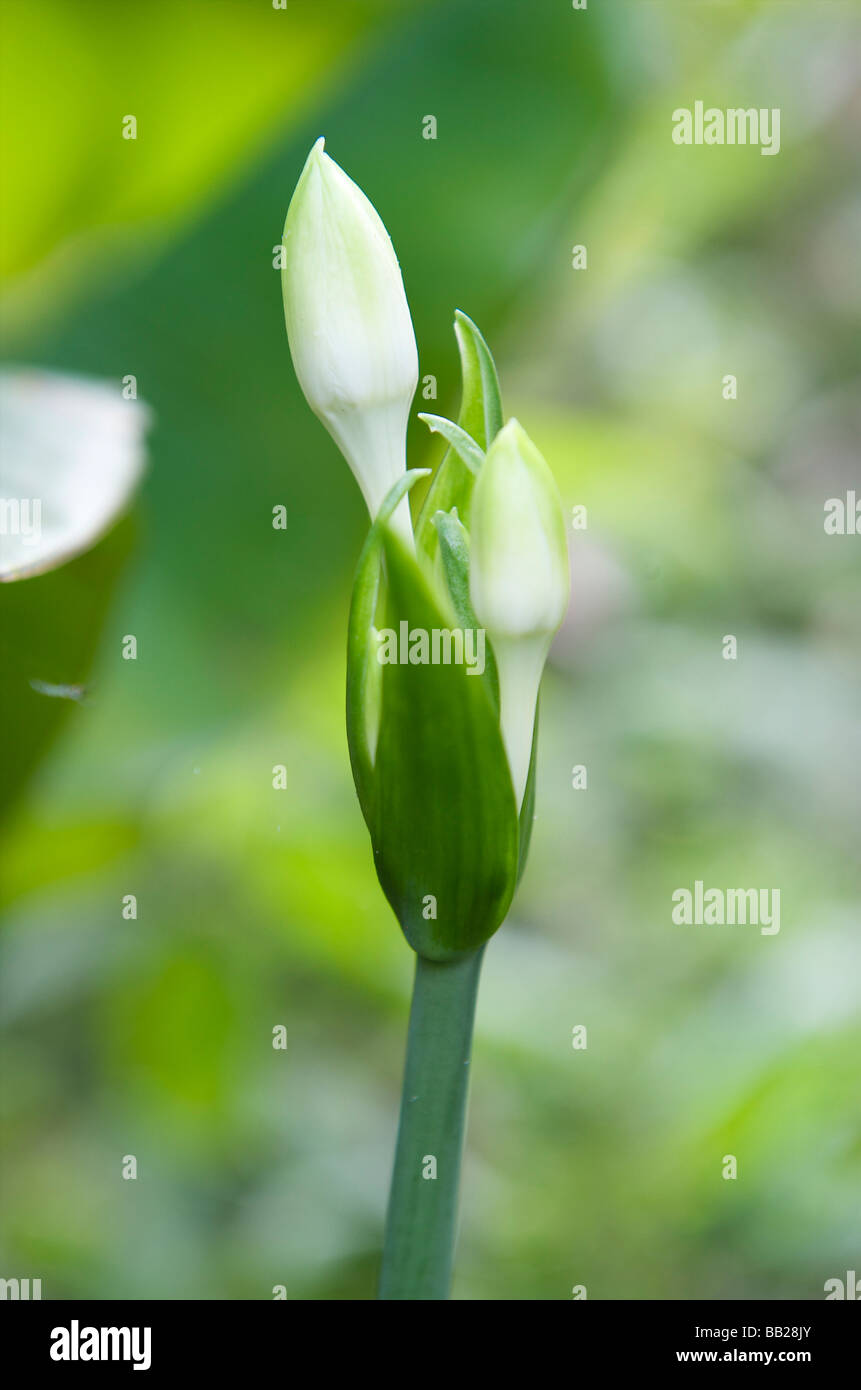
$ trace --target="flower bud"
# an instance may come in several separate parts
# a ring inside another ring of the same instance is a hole
[[[308,403],[332,435],[355,475],[373,520],[391,486],[405,470],[406,421],[418,378],[417,348],[399,266],[383,221],[361,190],[327,154],[321,137],[311,150],[291,201],[284,226],[282,283],[287,333],[296,373]],[[404,500],[395,521],[409,531],[409,504]]]
[[[569,595],[569,573],[565,525],[558,489],[545,461],[517,421],[512,419],[494,439],[476,482],[472,503],[470,558],[470,597],[478,621],[488,630],[499,673],[501,727],[518,806],[522,800],[528,774],[538,689],[550,642],[565,613]]]

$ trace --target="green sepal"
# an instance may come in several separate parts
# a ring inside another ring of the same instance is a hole
[[[381,668],[377,660],[372,630],[380,603],[383,584],[382,566],[383,530],[398,504],[419,478],[427,475],[428,470],[416,469],[405,473],[390,489],[369,532],[360,555],[354,580],[348,628],[346,708],[348,744],[354,780],[361,808],[367,822],[372,812],[373,786],[373,767],[376,744],[376,730],[381,699]]]
[[[469,596],[469,551],[468,534],[454,508],[450,513],[437,512],[433,519],[439,540],[441,567],[457,618],[462,626],[477,627],[477,621]]]
[[[457,424],[441,416],[420,412],[418,418],[426,424],[432,433],[439,433],[446,439],[450,446],[474,476],[477,476],[485,456],[484,452],[472,437]]]
[[[517,883],[519,883],[525,869],[532,833],[535,814],[536,786],[536,766],[537,756],[540,696],[536,706],[529,768],[519,816],[519,841]]]
[[[469,317],[458,310],[455,314],[454,328],[459,350],[462,375],[462,399],[457,424],[476,444],[484,452],[502,427],[502,405],[496,368],[488,346],[477,327]],[[468,527],[472,492],[475,480],[475,474],[452,447],[448,449],[427,492],[416,529],[417,551],[421,560],[432,567],[438,540],[432,520],[438,511],[449,512],[455,506],[463,523]]]
[[[478,621],[471,604],[469,589],[469,536],[454,510],[451,514],[440,512],[433,518],[439,537],[439,549],[441,566],[458,621],[462,627],[478,627]],[[535,809],[536,765],[538,739],[539,705],[537,701],[528,773],[519,817],[518,884],[525,867],[532,833]],[[486,644],[486,666],[484,675],[497,716],[499,709],[499,694],[498,673],[492,647],[489,640]]]
[[[460,310],[456,310],[454,328],[460,352],[463,377],[463,400],[457,423],[474,438],[485,452],[504,423],[499,383],[494,360],[487,343],[475,323]]]
[[[476,950],[502,923],[513,893],[517,874],[519,832],[517,810],[497,714],[486,680],[461,664],[383,664],[379,734],[373,758],[364,740],[365,716],[361,699],[367,684],[367,660],[372,657],[370,626],[381,612],[380,627],[448,631],[460,625],[452,604],[435,594],[412,554],[389,526],[378,521],[360,562],[351,620],[348,680],[348,732],[357,790],[371,837],[378,878],[412,948],[430,960],[452,960]],[[386,579],[382,591],[372,572],[380,573],[380,542]]]
[[[433,519],[439,538],[439,554],[440,566],[460,625],[465,629],[470,628],[478,630],[479,626],[470,598],[469,585],[469,540],[467,531],[454,510],[450,513],[438,512]],[[499,707],[499,689],[496,663],[490,642],[485,641],[485,668],[484,677],[488,684],[494,708],[498,717]]]

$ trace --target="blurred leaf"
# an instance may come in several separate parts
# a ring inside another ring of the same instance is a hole
[[[336,75],[376,23],[398,12],[391,0],[332,0],[325,6],[291,3],[281,12],[268,3],[250,6],[242,0],[192,1],[179,5],[167,0],[116,10],[107,24],[101,0],[45,0],[36,7],[24,0],[5,3],[0,118],[7,133],[0,182],[1,203],[15,215],[4,219],[0,276],[19,275],[62,248],[63,273],[68,276],[70,254],[82,251],[82,238],[97,232],[116,237],[135,223],[150,230],[161,220],[187,215],[290,118],[295,121]],[[123,139],[123,122],[129,114],[137,120],[137,138]]]
[[[134,533],[132,519],[122,520],[94,549],[56,570],[18,583],[0,585],[0,706],[5,714],[0,724],[0,819],[6,815],[27,779],[66,723],[88,719],[90,698],[97,701],[100,693],[83,690],[83,701],[51,697],[34,688],[32,681],[67,687],[85,687],[116,584],[129,557]]]

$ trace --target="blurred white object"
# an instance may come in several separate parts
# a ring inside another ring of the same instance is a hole
[[[138,401],[124,399],[119,385],[26,368],[0,371],[0,582],[20,579],[54,569],[92,546],[127,506],[144,468],[143,435],[149,421],[149,410]]]

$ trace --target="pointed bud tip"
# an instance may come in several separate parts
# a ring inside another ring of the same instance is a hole
[[[489,632],[513,637],[553,633],[561,621],[567,603],[569,579],[565,525],[556,482],[544,458],[516,418],[509,419],[492,443],[476,484],[472,505],[472,536],[470,580],[474,609]]]
[[[312,171],[320,169],[324,161],[330,159],[325,150],[325,136],[320,136],[313,145],[306,159],[296,187],[296,191],[303,185],[307,177]]]
[[[527,433],[516,417],[510,417],[499,432],[493,443],[494,447],[509,445],[522,455],[525,451],[535,452],[535,447]]]
[[[327,157],[325,150],[325,137],[320,136],[315,142],[311,148],[305,162],[305,169],[317,166]]]

